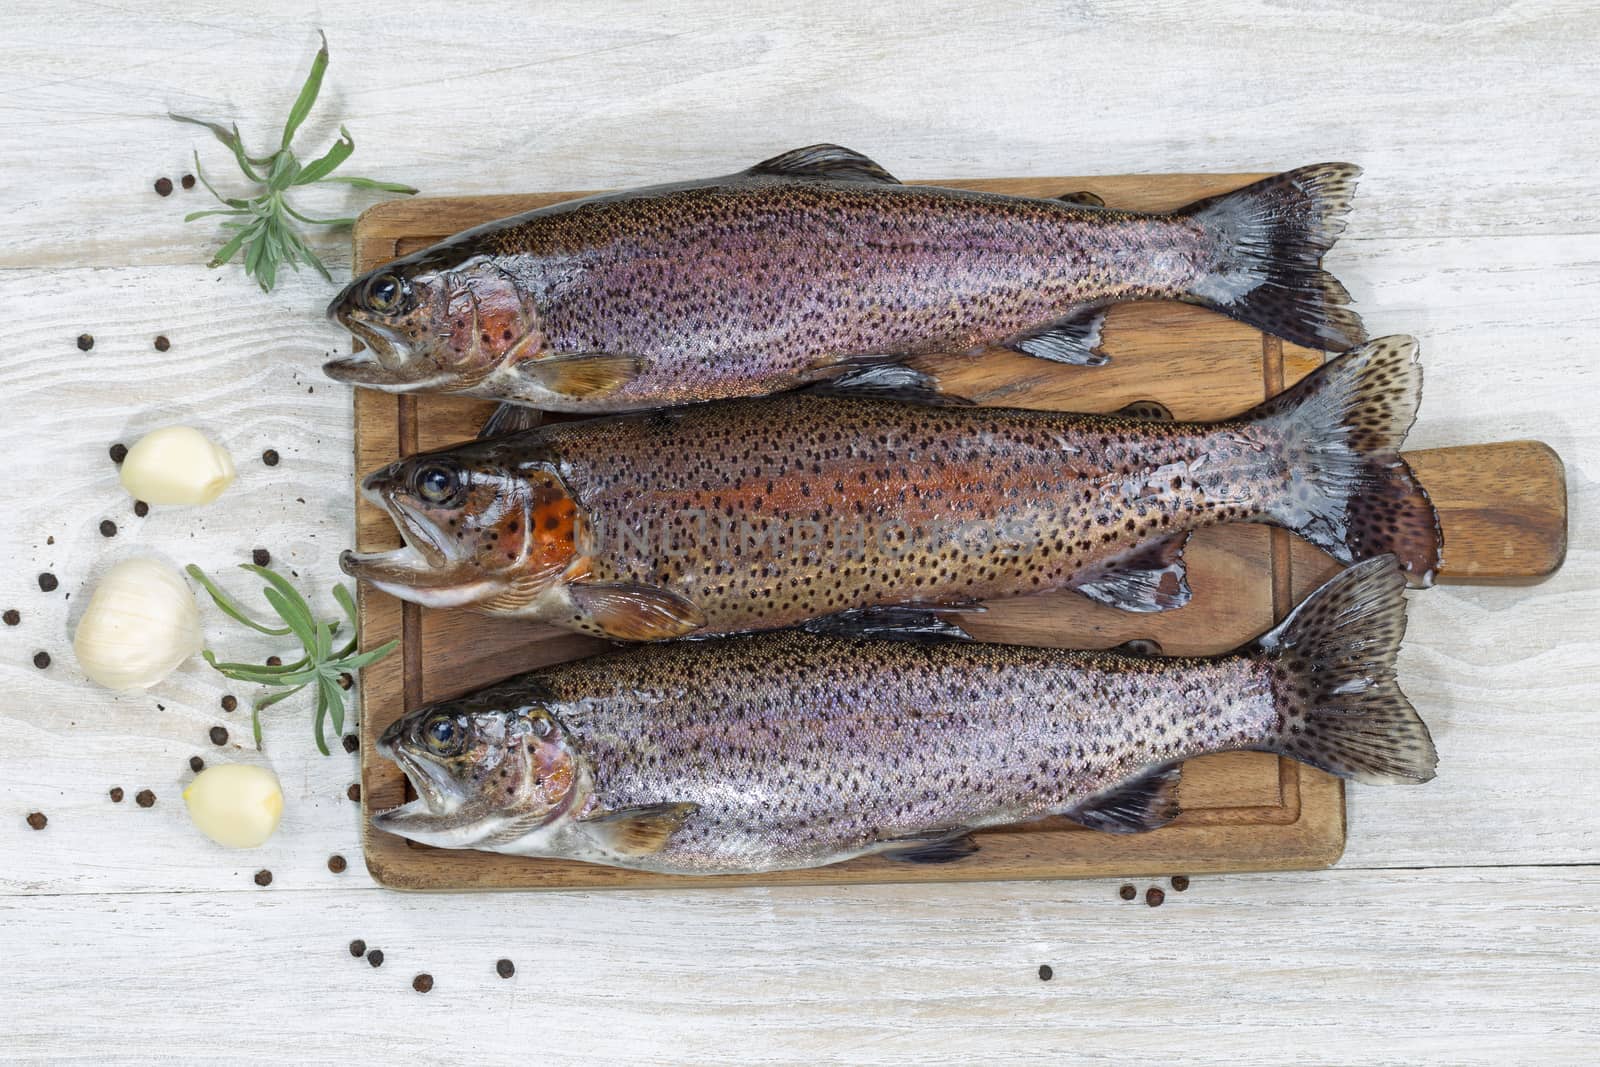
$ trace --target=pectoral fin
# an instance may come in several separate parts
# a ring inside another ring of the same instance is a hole
[[[901,184],[898,179],[868,157],[839,145],[824,143],[795,149],[757,164],[749,169],[749,173],[808,179],[852,180],[890,184]]]
[[[603,353],[576,353],[525,361],[515,365],[518,374],[550,391],[577,398],[603,398],[614,393],[639,375],[643,369],[643,361],[632,356]]]
[[[1078,807],[1063,814],[1069,819],[1091,829],[1113,833],[1130,833],[1147,831],[1171,823],[1179,813],[1177,796],[1181,773],[1181,764],[1156,768],[1094,796]]]
[[[1101,332],[1106,312],[1106,308],[1089,308],[1037,330],[1006,342],[1006,347],[1034,357],[1060,363],[1087,366],[1104,365],[1110,358],[1093,350],[1101,343]]]
[[[568,592],[580,610],[606,635],[620,640],[637,641],[657,641],[685,636],[705,625],[705,616],[697,605],[677,593],[658,587],[632,583],[597,583],[579,582],[568,586]]]
[[[600,846],[619,856],[645,856],[661,851],[671,837],[698,808],[698,804],[688,802],[655,804],[598,812],[579,821],[578,826]]]
[[[484,423],[477,436],[479,440],[520,432],[538,427],[543,422],[543,412],[538,409],[518,404],[501,403]]]
[[[1185,532],[1141,546],[1126,554],[1096,566],[1075,577],[1068,585],[1093,599],[1127,611],[1140,612],[1164,611],[1182,607],[1193,595],[1187,581],[1183,553],[1189,534]]]

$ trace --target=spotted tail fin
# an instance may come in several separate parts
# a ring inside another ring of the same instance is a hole
[[[1279,715],[1271,734],[1260,747],[1346,778],[1377,784],[1424,782],[1434,777],[1438,757],[1427,728],[1400,688],[1395,677],[1395,660],[1405,628],[1404,580],[1392,557],[1384,556],[1355,565],[1331,579],[1298,606],[1283,623],[1241,651],[1266,660],[1274,667],[1272,689]]]
[[[1443,544],[1438,517],[1429,497],[1398,452],[1420,404],[1421,368],[1415,363],[1416,347],[1413,337],[1394,336],[1377,339],[1338,356],[1288,390],[1251,411],[1245,418],[1262,425],[1282,449],[1287,478],[1280,496],[1269,509],[1268,520],[1291,529],[1344,563],[1392,553],[1413,585],[1430,586],[1439,568]]]
[[[1192,204],[1178,212],[1200,224],[1214,239],[1215,259],[1187,298],[1299,345],[1339,351],[1364,341],[1365,333],[1358,315],[1348,307],[1350,296],[1336,278],[1321,269],[1321,260],[1343,230],[1360,168],[1348,163],[1326,163],[1286,172],[1236,191]]]

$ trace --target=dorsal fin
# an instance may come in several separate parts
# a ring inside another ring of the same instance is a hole
[[[1065,817],[1090,829],[1113,833],[1129,833],[1147,831],[1170,823],[1179,813],[1177,794],[1182,765],[1174,764],[1159,767],[1141,774],[1093,797],[1078,807],[1065,813]]]
[[[1120,417],[1152,421],[1176,421],[1169,408],[1157,401],[1151,400],[1140,400],[1131,403],[1112,413]]]
[[[822,381],[811,387],[811,392],[829,395],[869,396],[935,405],[952,406],[971,405],[970,399],[941,392],[934,377],[914,368],[896,363],[873,363],[851,369],[836,377]]]
[[[918,864],[939,864],[956,862],[977,853],[980,847],[971,835],[958,830],[950,831],[936,831],[925,834],[914,835],[895,840],[898,847],[885,850],[882,854],[884,858],[899,862]]]
[[[1148,612],[1171,610],[1185,605],[1192,596],[1182,555],[1189,536],[1187,531],[1144,544],[1123,555],[1082,572],[1067,584],[1092,599],[1127,611]]]
[[[946,605],[895,605],[853,609],[810,620],[800,625],[800,629],[819,635],[851,638],[912,641],[973,640],[964,628],[941,617],[941,612],[971,613],[983,612],[982,606],[974,603]]]
[[[1059,201],[1079,206],[1101,208],[1105,207],[1105,201],[1097,194],[1086,190],[1063,194],[1054,198]]]
[[[759,163],[749,169],[748,173],[807,179],[852,180],[900,185],[900,181],[871,159],[859,153],[835,144],[823,143],[795,149]]]
[[[1006,342],[1005,346],[1033,357],[1069,365],[1098,366],[1109,361],[1109,357],[1095,350],[1101,343],[1101,333],[1107,311],[1105,307],[1081,308],[1065,318],[1039,328]]]

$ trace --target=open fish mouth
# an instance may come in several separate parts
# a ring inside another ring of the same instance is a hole
[[[428,557],[418,544],[409,542],[399,548],[374,552],[359,552],[348,549],[341,553],[339,563],[344,573],[389,595],[433,608],[451,608],[467,606],[494,595],[501,587],[493,580],[485,577],[468,566],[452,566],[441,556],[436,563]],[[401,522],[402,535],[408,537],[415,526]]]
[[[345,573],[357,579],[370,581],[380,586],[395,585],[410,587],[420,584],[420,579],[436,570],[429,560],[413,545],[407,544],[395,549],[372,552],[361,552],[346,549],[340,556],[340,566]]]
[[[399,767],[417,793],[417,798],[404,804],[373,814],[373,820],[381,826],[386,822],[393,824],[408,816],[423,815],[448,815],[450,807],[443,793],[414,757],[402,748],[393,744],[386,736],[376,746],[379,755],[392,761]]]
[[[369,553],[346,552],[341,558],[342,567],[346,556],[358,567],[381,566],[389,570],[419,571],[447,568],[451,562],[444,536],[433,525],[393,499],[394,483],[387,468],[370,474],[362,483],[361,494],[368,502],[382,509],[388,516],[401,534],[404,544],[400,549]],[[346,567],[346,572],[358,577],[363,577]]]
[[[348,312],[330,308],[329,317],[344,327],[364,346],[365,350],[324,362],[323,370],[329,377],[342,382],[359,385],[401,387],[411,383],[406,370],[414,364],[412,347],[401,335],[383,325],[352,317]]]

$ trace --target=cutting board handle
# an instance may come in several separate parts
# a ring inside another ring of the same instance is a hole
[[[1567,499],[1565,469],[1561,458],[1543,442],[1523,440],[1406,452],[1404,457],[1428,492],[1439,514],[1445,544],[1439,581],[1455,583],[1529,582],[1547,577],[1562,565],[1567,545]]]

